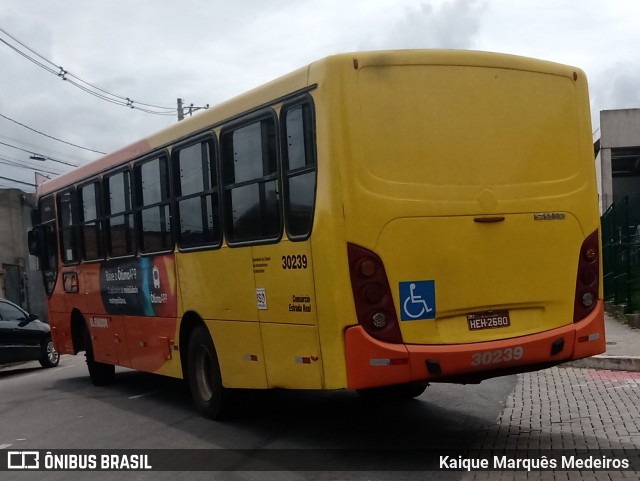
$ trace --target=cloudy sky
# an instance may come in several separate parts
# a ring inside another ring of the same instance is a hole
[[[535,57],[580,67],[587,72],[590,83],[593,130],[598,129],[600,109],[640,108],[640,6],[638,0],[315,0],[225,0],[2,0],[0,19],[0,85],[0,186],[33,190],[30,186],[5,179],[34,183],[34,168],[51,176],[101,156],[97,153],[62,143],[23,127],[96,151],[110,152],[177,121],[176,98],[184,98],[187,105],[214,105],[308,63],[334,53],[380,49],[447,48],[485,50]],[[95,92],[82,81],[164,115],[151,114],[99,99],[42,67],[57,71],[56,65],[70,72],[64,77]],[[30,160],[32,153],[57,160]],[[25,55],[37,60],[41,65],[34,64]]]

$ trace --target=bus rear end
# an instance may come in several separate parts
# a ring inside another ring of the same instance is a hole
[[[359,325],[348,328],[345,335],[348,386],[357,389],[424,381],[477,382],[488,377],[536,369],[601,353],[605,350],[597,196],[586,78],[583,71],[551,63],[486,53],[408,52],[395,58],[382,54],[366,56],[354,62],[352,93],[357,107],[350,111],[351,161],[344,166],[343,185],[350,279]]]

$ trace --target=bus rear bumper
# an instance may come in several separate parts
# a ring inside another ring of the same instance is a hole
[[[348,387],[352,389],[361,389],[419,381],[472,383],[497,376],[534,370],[602,353],[606,348],[604,326],[604,303],[600,300],[592,313],[579,322],[551,330],[519,337],[478,343],[451,345],[422,345],[394,344],[378,341],[367,334],[361,326],[349,327],[345,333],[346,358]]]

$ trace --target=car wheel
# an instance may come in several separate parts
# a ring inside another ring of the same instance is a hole
[[[43,368],[50,368],[55,367],[59,364],[60,354],[56,351],[51,338],[49,336],[45,341],[43,345],[43,350],[42,357],[38,360]]]
[[[190,337],[188,347],[188,382],[192,397],[198,411],[203,415],[212,419],[220,419],[227,415],[229,410],[229,390],[223,387],[217,355],[209,332],[205,326],[197,326]]]
[[[85,329],[85,336],[84,341],[86,361],[89,373],[92,383],[96,386],[102,386],[112,384],[115,379],[115,367],[114,365],[102,363],[95,360],[91,338],[89,331]]]

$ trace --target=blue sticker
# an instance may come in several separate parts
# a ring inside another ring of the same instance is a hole
[[[401,309],[401,321],[414,320],[435,319],[436,315],[435,296],[435,280],[430,280],[426,281],[421,281],[399,282]]]

